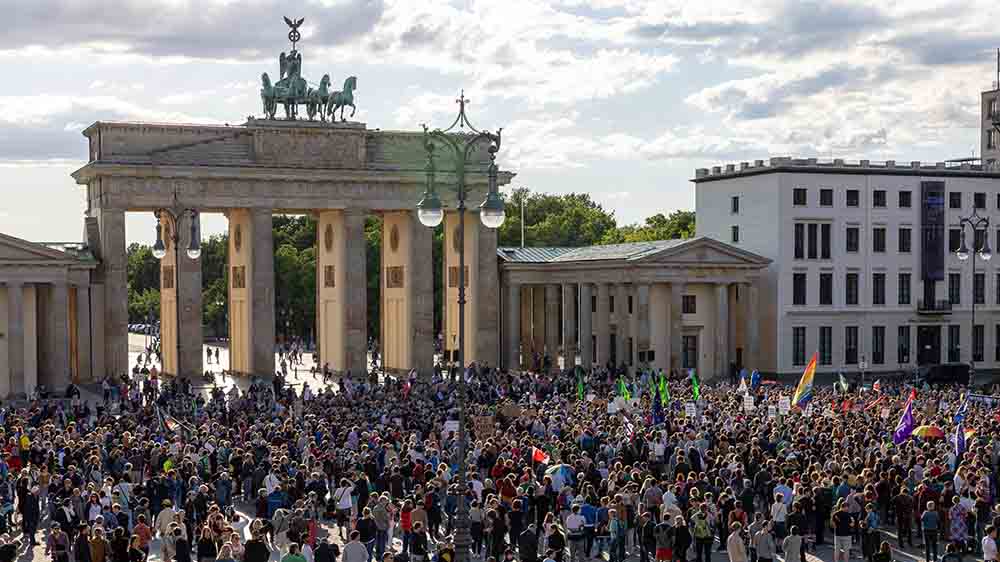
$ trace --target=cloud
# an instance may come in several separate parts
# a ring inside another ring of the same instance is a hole
[[[211,124],[219,121],[209,118],[176,111],[160,111],[144,107],[113,96],[89,96],[41,95],[37,96],[0,96],[0,162],[39,161],[86,158],[87,152],[86,138],[81,135],[81,131],[90,124],[99,120],[111,121],[192,122]]]
[[[312,46],[333,46],[342,44],[371,30],[382,16],[385,8],[382,0],[312,0],[300,3],[297,14],[288,12],[288,3],[277,0],[256,0],[248,2],[153,0],[35,0],[28,2],[13,2],[4,7],[5,31],[0,37],[0,49],[17,49],[29,44],[55,48],[81,46],[100,52],[127,52],[154,57],[169,56],[235,59],[258,58],[288,48],[287,29],[280,16],[307,17],[301,30]]]

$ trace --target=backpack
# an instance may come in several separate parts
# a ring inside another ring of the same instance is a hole
[[[695,538],[702,539],[711,538],[712,534],[706,517],[704,516],[694,518],[693,533]]]

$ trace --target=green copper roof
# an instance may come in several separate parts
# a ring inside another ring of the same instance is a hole
[[[698,238],[682,239],[607,245],[599,245],[573,248],[567,247],[548,247],[536,248],[502,247],[497,250],[498,256],[505,261],[515,263],[559,263],[589,261],[622,260],[632,261],[643,258],[666,249],[692,242]]]
[[[96,258],[85,243],[75,242],[39,242],[40,245],[65,253],[78,260],[84,262],[97,262]]]

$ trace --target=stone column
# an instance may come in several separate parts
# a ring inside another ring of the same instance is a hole
[[[547,284],[545,287],[544,297],[545,317],[545,352],[551,358],[553,366],[557,365],[559,353],[559,310],[560,306],[559,289],[559,285],[553,284]]]
[[[610,286],[606,283],[598,283],[597,286],[596,336],[597,350],[597,363],[601,366],[606,365],[610,358]]]
[[[758,291],[756,282],[744,284],[744,292],[746,299],[745,327],[747,339],[747,347],[744,351],[745,355],[744,361],[750,370],[759,368],[758,362],[760,359],[760,351]]]
[[[95,378],[102,378],[110,373],[119,375],[128,372],[128,306],[126,242],[125,231],[125,212],[121,209],[91,209],[91,214],[97,216],[100,239],[98,276],[103,282],[104,291],[103,300],[103,321],[101,326],[94,329],[103,331],[104,349],[99,351],[103,356],[103,372],[95,373]]]
[[[4,396],[15,394],[24,393],[25,358],[24,353],[25,348],[24,309],[24,285],[19,282],[11,282],[7,284],[8,305],[7,332],[9,373],[10,380],[0,382],[0,389],[6,385]]]
[[[250,335],[253,357],[253,368],[255,373],[273,375],[275,371],[275,294],[273,226],[271,209],[251,209],[250,214],[252,237],[252,279],[247,281],[253,283],[252,322]],[[199,356],[201,352],[199,343]]]
[[[715,344],[715,367],[717,380],[728,380],[729,356],[729,304],[728,283],[718,283],[715,288],[716,292],[716,311]]]
[[[581,358],[580,363],[582,367],[589,370],[593,364],[593,345],[592,338],[593,334],[592,325],[592,294],[593,286],[589,283],[581,283],[579,287],[579,345]]]
[[[508,281],[504,295],[506,316],[504,323],[506,327],[505,334],[506,344],[503,365],[508,371],[516,370],[520,367],[519,358],[519,353],[521,337],[521,321],[520,317],[521,307],[520,297],[522,285]]]
[[[77,327],[78,373],[81,381],[90,381],[94,379],[92,368],[91,332],[93,328],[91,324],[90,303],[90,289],[86,286],[76,286],[76,316],[75,320]]]
[[[177,223],[168,214],[164,213],[159,217],[167,253],[161,261],[161,337],[164,372],[188,377],[201,375],[203,371],[202,326],[202,287],[201,260],[191,260],[185,253],[190,243],[192,217],[186,212]],[[176,255],[172,237],[176,232],[178,238]],[[178,340],[180,354],[178,358]]]
[[[628,307],[629,286],[623,283],[618,285],[615,297],[616,335],[616,365],[627,364],[629,347],[630,323],[630,317]]]
[[[534,343],[532,334],[533,312],[532,303],[533,289],[531,285],[521,285],[520,292],[520,324],[519,328],[520,338],[520,366],[523,368],[530,364],[534,351]]]
[[[345,339],[346,348],[345,355],[346,367],[351,370],[353,376],[363,376],[367,371],[367,296],[365,212],[361,210],[350,209],[345,212],[345,256],[346,260],[345,283],[346,326]]]
[[[562,286],[562,302],[563,320],[562,339],[563,345],[564,369],[574,367],[576,363],[576,354],[577,350],[576,337],[577,328],[576,315],[577,296],[576,293],[576,284],[564,283]]]
[[[636,290],[637,310],[637,324],[636,345],[637,351],[642,353],[648,363],[650,359],[646,356],[651,348],[650,335],[650,301],[649,297],[650,285],[644,283],[637,286]]]
[[[52,342],[49,361],[53,382],[52,388],[64,388],[70,381],[70,373],[69,354],[70,350],[69,335],[69,302],[68,287],[65,281],[54,283],[52,288],[47,332]],[[25,380],[25,392],[31,393],[37,381]]]
[[[476,339],[475,348],[471,344],[467,349],[475,349],[478,363],[496,367],[499,363],[499,309],[500,297],[499,270],[497,260],[497,230],[489,228],[483,225],[477,213],[470,213],[467,218],[473,221],[478,229],[477,251],[469,264],[478,268],[477,284],[473,293],[475,299],[468,302],[476,308],[474,332]]]
[[[682,299],[685,289],[685,284],[681,282],[673,282],[670,287],[671,293],[670,318],[670,367],[679,371],[682,367],[683,350],[682,347]]]
[[[414,211],[410,213],[411,261],[410,290],[413,333],[411,343],[413,368],[417,369],[420,374],[428,377],[432,374],[434,365],[434,339],[433,310],[434,306],[433,285],[433,230],[420,223]]]
[[[533,353],[544,354],[546,341],[545,317],[546,313],[545,304],[545,287],[542,285],[535,285],[530,288],[531,291],[532,323],[532,345]]]

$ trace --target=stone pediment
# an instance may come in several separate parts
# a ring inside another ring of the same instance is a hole
[[[710,238],[698,237],[634,260],[640,264],[649,264],[656,263],[686,265],[721,266],[765,266],[771,263],[769,259],[759,255],[725,243]]]
[[[46,246],[3,234],[0,234],[0,262],[33,263],[40,265],[47,263],[62,263],[76,261],[73,256]]]

